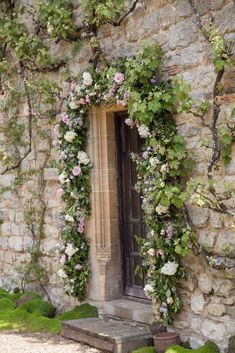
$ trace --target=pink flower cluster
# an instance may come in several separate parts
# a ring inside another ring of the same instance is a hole
[[[83,233],[84,232],[85,224],[85,218],[83,218],[85,217],[81,218],[79,223],[78,230],[79,233]]]
[[[172,226],[168,226],[166,229],[166,236],[171,239],[173,235],[174,231]]]
[[[80,270],[82,269],[82,266],[79,262],[74,268],[79,271]]]
[[[115,73],[114,77],[114,81],[119,85],[120,85],[124,82],[125,78],[124,74],[119,72]]]
[[[66,113],[62,113],[61,116],[61,120],[67,125],[71,124],[70,123],[70,120],[68,115]]]

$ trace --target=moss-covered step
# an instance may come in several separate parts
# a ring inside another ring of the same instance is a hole
[[[218,347],[214,342],[208,341],[205,345],[197,349],[190,349],[179,346],[172,346],[164,353],[220,353],[220,351]],[[154,347],[145,347],[138,349],[131,353],[157,353]]]
[[[167,349],[166,353],[220,353],[220,351],[218,347],[214,342],[208,341],[205,345],[197,349],[190,349],[178,346],[173,346]]]

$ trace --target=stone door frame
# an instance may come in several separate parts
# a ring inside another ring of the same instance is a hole
[[[100,303],[105,301],[117,299],[123,297],[122,262],[122,257],[119,225],[118,204],[117,175],[116,154],[115,112],[126,110],[122,107],[113,107],[109,108],[105,107],[92,107],[90,113],[89,145],[87,149],[93,165],[91,180],[91,215],[87,224],[87,235],[90,241],[90,252],[91,274],[88,299]]]

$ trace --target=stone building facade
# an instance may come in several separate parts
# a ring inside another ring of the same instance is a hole
[[[210,99],[215,77],[212,54],[209,46],[196,24],[196,19],[187,0],[143,0],[135,10],[120,27],[103,26],[99,33],[101,46],[108,58],[135,54],[143,40],[159,43],[164,53],[162,72],[163,77],[173,77],[179,75],[192,86],[192,97]],[[117,165],[116,161],[117,147],[115,133],[115,113],[119,108],[92,108],[90,114],[91,121],[88,151],[94,166],[92,173],[92,192],[91,197],[92,213],[87,225],[87,232],[91,245],[90,258],[92,275],[89,286],[88,299],[100,306],[103,302],[122,297],[123,293],[122,274],[122,247],[119,229],[117,174]],[[184,340],[189,340],[192,347],[196,347],[208,339],[214,340],[226,352],[229,338],[235,335],[235,269],[217,271],[207,266],[202,258],[189,255],[184,260],[191,273],[191,279],[182,284],[181,291],[184,307],[181,313],[175,319],[173,329],[178,330]],[[27,248],[31,240],[24,222],[23,211],[12,194],[6,193],[1,203],[1,215],[3,222],[0,227],[0,284],[11,289],[19,285],[20,277],[16,267],[28,260]],[[74,305],[76,301],[64,295],[62,286],[56,274],[59,266],[57,256],[53,251],[59,238],[58,219],[63,206],[54,195],[58,185],[56,169],[46,168],[45,173],[46,186],[45,191],[45,199],[47,204],[46,223],[46,238],[43,242],[44,262],[50,274],[47,290],[54,303],[60,308]],[[225,248],[230,249],[224,254],[231,258],[235,257],[235,222],[231,217],[217,214],[208,210],[191,207],[190,212],[201,245],[216,254],[223,255]],[[203,128],[199,118],[186,114],[175,117],[179,130],[185,138],[189,151],[196,159],[195,176],[205,177],[208,150],[200,146],[200,140],[209,137],[207,129]],[[196,4],[203,21],[207,24],[213,16],[214,23],[229,42],[235,38],[235,4],[233,0],[197,0]],[[222,105],[220,118],[222,122],[235,103],[235,83],[234,72],[231,68],[226,75],[223,83],[226,93],[221,99]],[[88,66],[89,48],[86,44],[81,51],[76,55],[70,65],[74,74],[82,71]],[[221,183],[235,183],[235,149],[233,159],[227,167],[222,166],[217,172]],[[11,183],[11,175],[0,176],[0,184],[5,187]],[[71,49],[68,44],[61,44],[60,52],[69,53]],[[54,151],[52,159],[57,157]],[[235,206],[233,199],[230,206]]]

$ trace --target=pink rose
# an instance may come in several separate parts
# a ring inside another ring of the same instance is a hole
[[[82,269],[82,265],[78,263],[75,267],[76,270],[81,270]]]
[[[114,81],[119,85],[121,85],[125,79],[125,77],[123,73],[117,72],[116,74],[115,72]]]
[[[73,176],[77,176],[81,173],[81,169],[80,166],[75,166],[72,171]]]
[[[147,252],[148,255],[151,256],[155,256],[155,250],[152,248],[150,248]]]
[[[124,106],[122,107],[126,106],[126,102],[122,100],[117,100],[117,105],[120,106]]]
[[[61,188],[60,188],[56,190],[56,193],[57,197],[61,197],[64,193],[64,190]]]
[[[125,124],[131,127],[133,124],[132,120],[130,118],[126,118],[128,119],[125,119]]]

